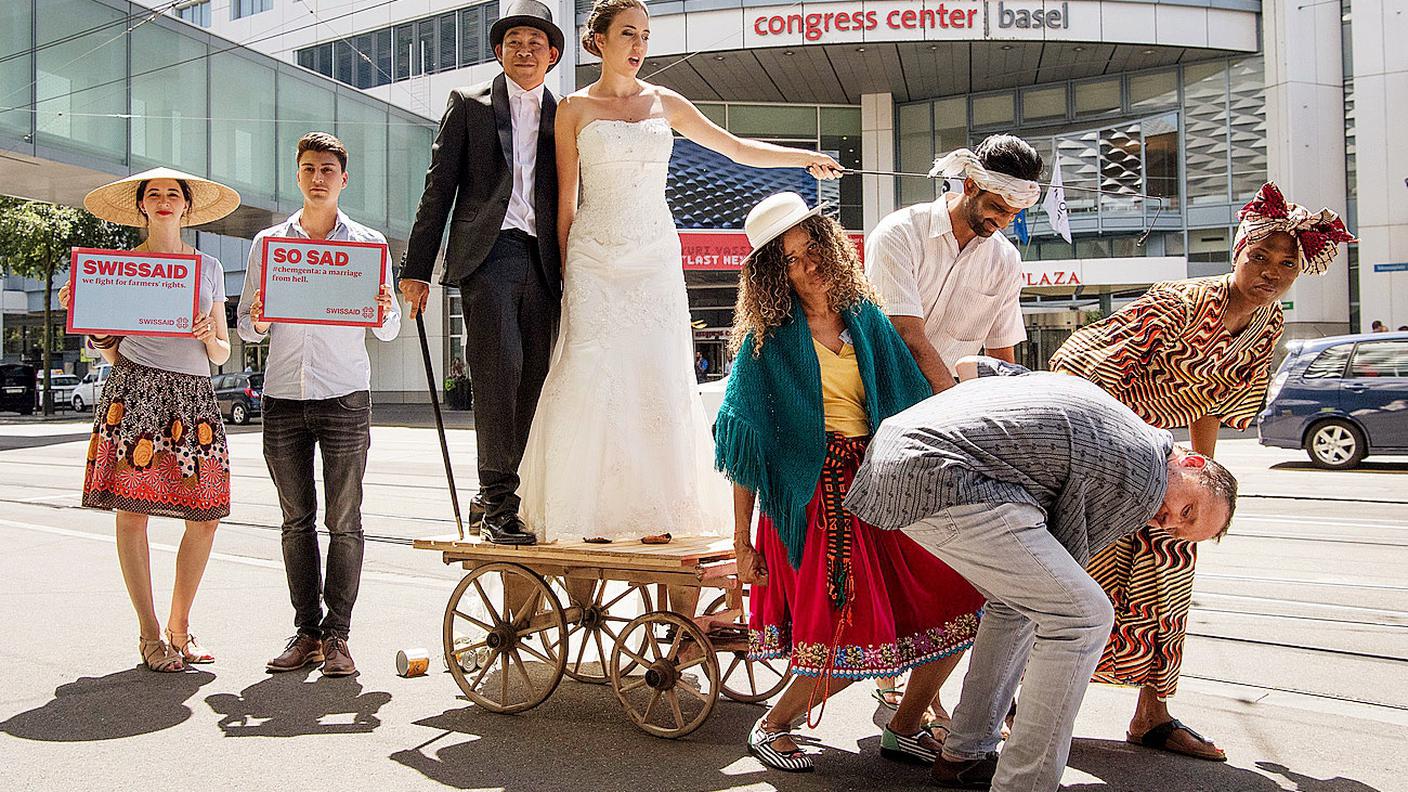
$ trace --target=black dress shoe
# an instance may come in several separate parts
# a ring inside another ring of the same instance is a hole
[[[493,544],[508,545],[536,545],[536,536],[527,530],[520,518],[515,514],[506,516],[495,519],[486,517],[482,523],[481,530],[481,536]]]
[[[472,535],[480,535],[481,531],[481,526],[486,514],[486,506],[481,495],[475,495],[469,505],[469,512],[466,525],[468,532]]]

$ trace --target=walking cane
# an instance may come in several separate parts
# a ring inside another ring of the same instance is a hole
[[[459,539],[464,541],[465,533],[448,448],[447,440],[436,386],[428,340],[423,318],[423,312],[417,312],[416,321],[426,374],[430,399],[433,409],[446,476]]]

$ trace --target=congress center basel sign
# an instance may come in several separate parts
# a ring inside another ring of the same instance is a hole
[[[381,325],[383,318],[376,299],[385,281],[387,248],[384,244],[357,242],[268,237],[263,240],[261,286],[263,297],[263,317],[265,321],[274,322],[372,327]]]
[[[779,38],[801,36],[806,43],[855,40],[854,35],[888,30],[903,39],[905,33],[919,33],[920,38],[953,38],[1016,37],[1024,32],[1051,31],[1069,31],[1073,28],[1071,2],[1030,2],[1002,0],[979,2],[975,0],[926,0],[922,2],[860,3],[829,3],[759,9],[749,14],[748,25],[761,44],[769,37]],[[1100,28],[1098,12],[1093,21],[1092,38],[1099,38]],[[1076,0],[1077,8],[1086,4]]]

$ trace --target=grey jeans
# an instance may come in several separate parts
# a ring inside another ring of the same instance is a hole
[[[282,548],[297,632],[312,636],[349,638],[352,611],[358,594],[364,551],[364,538],[361,521],[363,481],[370,442],[370,400],[368,391],[358,391],[344,396],[320,400],[295,400],[264,397],[263,449],[269,471],[276,487],[283,516]],[[316,529],[317,489],[314,474],[315,447],[322,452],[326,524],[330,535],[325,584]]]
[[[949,565],[988,598],[944,752],[950,759],[977,759],[998,748],[1001,725],[1020,681],[1023,688],[1016,721],[999,761],[991,792],[1052,792],[1058,789],[1069,752],[1075,718],[1115,618],[1107,595],[1047,529],[1042,511],[1030,505],[1009,503],[955,506],[903,529],[904,533]]]

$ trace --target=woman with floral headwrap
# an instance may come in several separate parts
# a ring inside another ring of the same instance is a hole
[[[1336,255],[1338,243],[1354,241],[1336,214],[1325,208],[1313,214],[1301,205],[1288,204],[1274,183],[1267,183],[1239,213],[1240,223],[1234,243],[1234,269],[1229,275],[1156,284],[1142,297],[1106,319],[1078,330],[1051,358],[1051,369],[1090,379],[1159,428],[1189,427],[1193,450],[1212,458],[1220,425],[1247,429],[1265,400],[1273,354],[1283,333],[1281,299],[1300,274],[1321,275]],[[1096,555],[1087,569],[1112,598],[1117,618],[1094,681],[1141,687],[1139,702],[1127,734],[1128,742],[1216,761],[1225,761],[1224,751],[1170,715],[1165,700],[1176,692],[1189,609],[1196,552],[1194,544],[1178,540],[1157,529],[1145,528]]]

